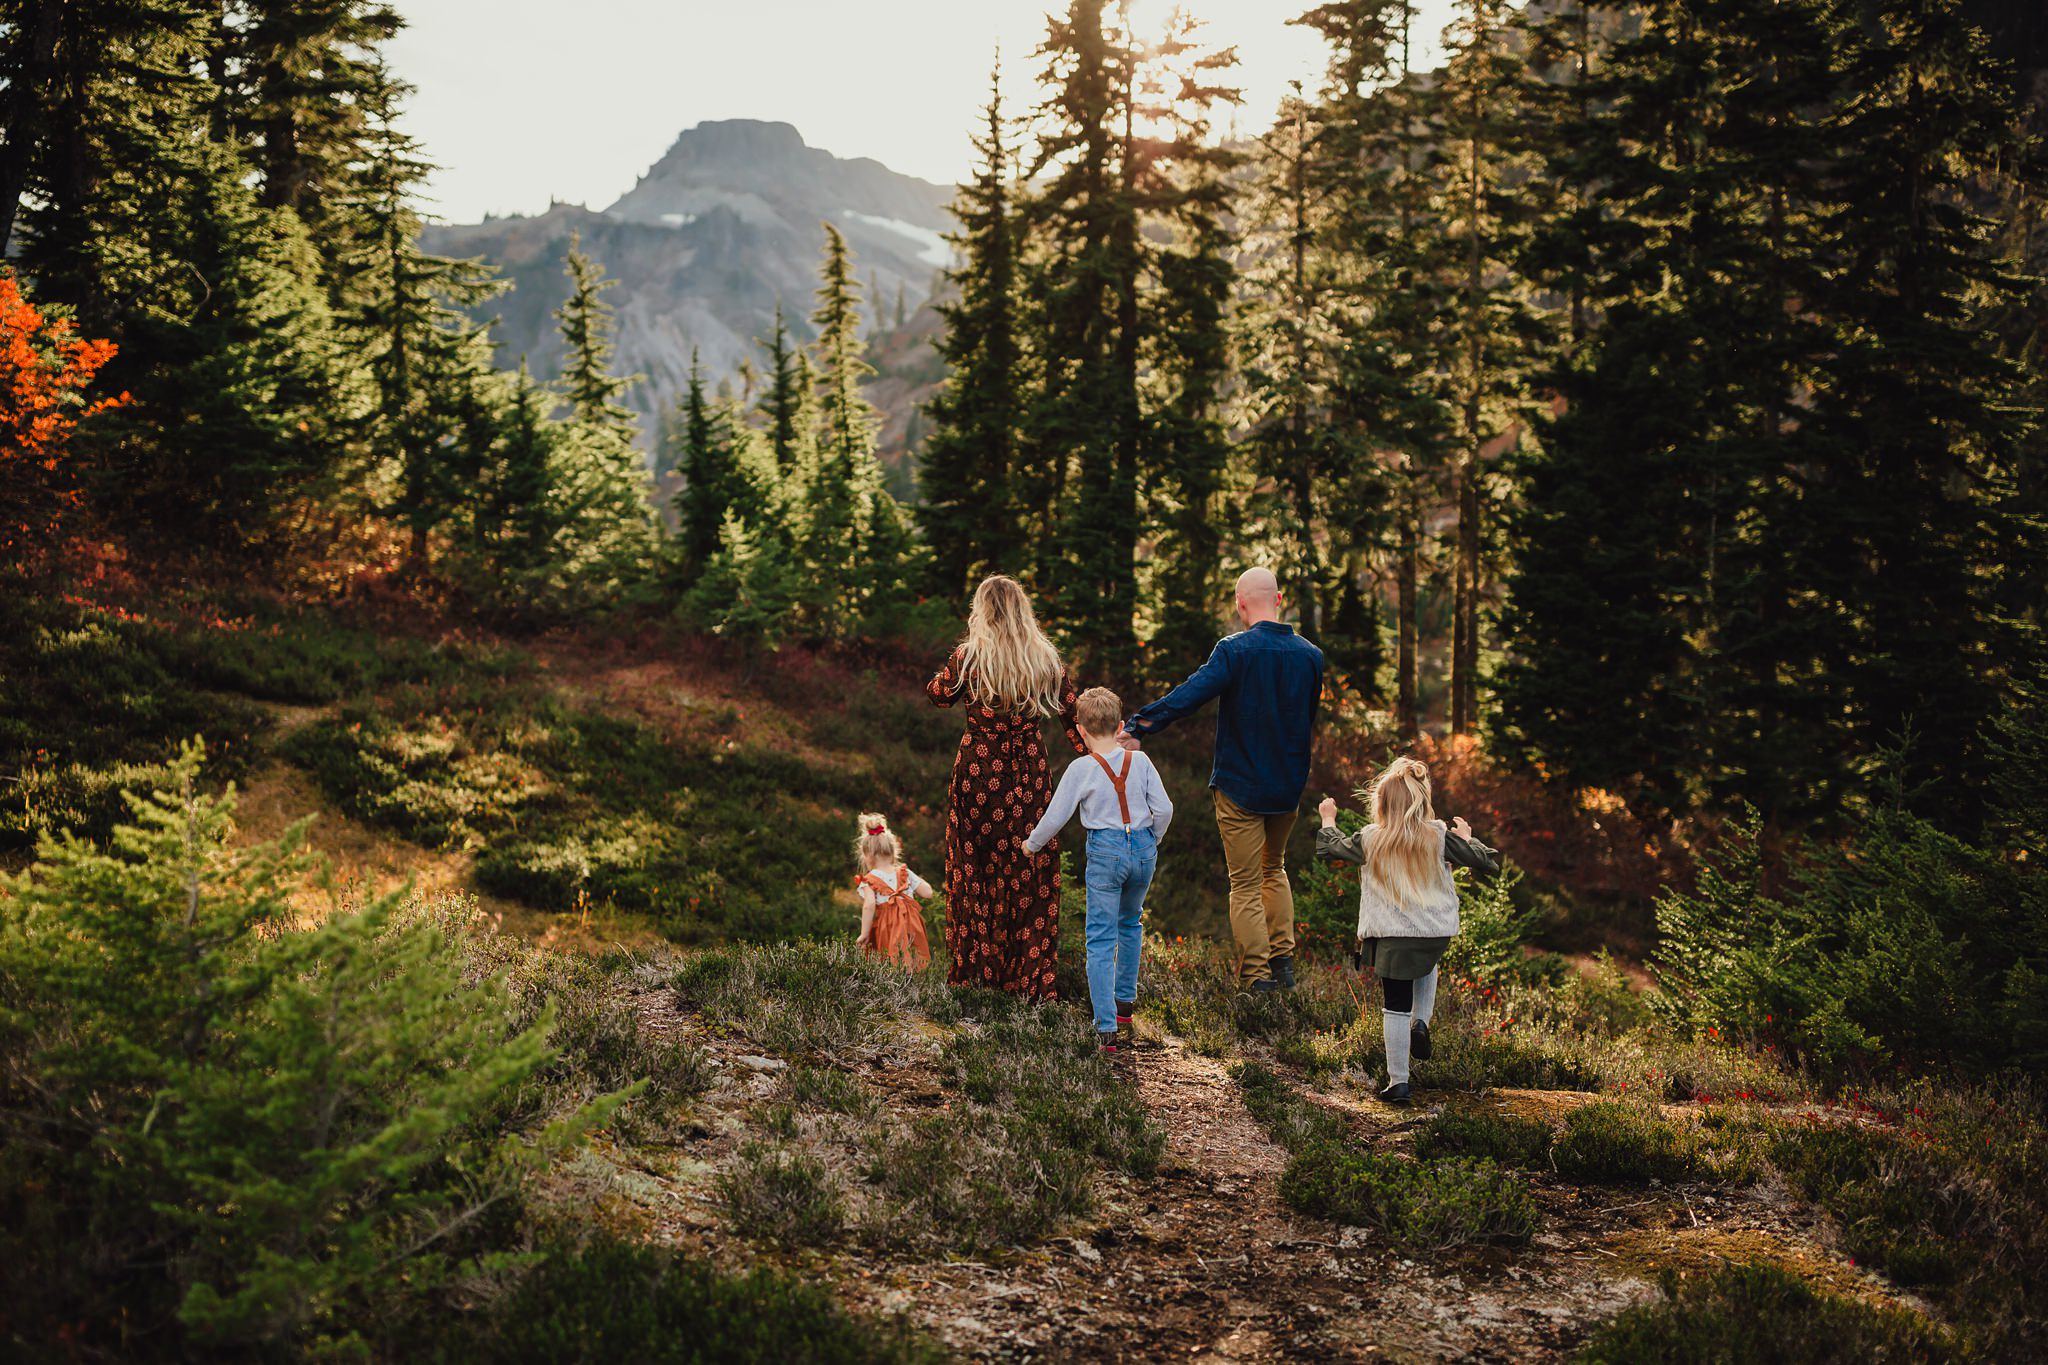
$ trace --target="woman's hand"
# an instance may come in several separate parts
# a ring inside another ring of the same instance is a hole
[[[1026,857],[1035,856],[1033,850],[1030,848],[1028,838],[1020,837],[1017,841],[1018,848]]]
[[[1318,810],[1323,828],[1332,828],[1336,826],[1337,803],[1333,797],[1325,796],[1319,804]]]
[[[1452,818],[1450,826],[1453,833],[1457,834],[1460,838],[1470,840],[1474,835],[1471,827],[1464,817],[1458,816]]]

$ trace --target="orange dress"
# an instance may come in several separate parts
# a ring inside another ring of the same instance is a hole
[[[885,958],[908,970],[922,971],[929,965],[930,957],[926,928],[921,911],[912,893],[913,879],[908,868],[898,864],[894,886],[870,871],[856,879],[856,888],[864,886],[874,894],[876,901],[871,933],[866,951],[870,955]]]

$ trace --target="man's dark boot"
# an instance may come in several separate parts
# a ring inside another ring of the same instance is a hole
[[[1293,990],[1296,984],[1292,954],[1274,956],[1269,963],[1271,975],[1278,989]]]

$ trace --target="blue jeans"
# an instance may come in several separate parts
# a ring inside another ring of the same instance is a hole
[[[1141,948],[1144,899],[1155,872],[1157,855],[1156,836],[1147,828],[1124,832],[1123,828],[1088,830],[1086,837],[1086,875],[1087,906],[1085,932],[1087,976],[1096,1029],[1105,1033],[1116,1031],[1116,1002],[1135,1001]]]

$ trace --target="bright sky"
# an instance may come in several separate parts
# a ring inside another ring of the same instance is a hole
[[[447,221],[475,221],[485,213],[537,213],[554,198],[601,208],[626,191],[684,129],[706,120],[743,117],[792,122],[808,142],[844,157],[872,156],[897,170],[943,183],[960,180],[972,164],[968,136],[986,96],[987,73],[998,43],[1004,55],[1006,103],[1035,102],[1035,49],[1043,34],[1047,0],[575,0],[394,0],[409,24],[390,50],[397,73],[416,87],[406,125],[443,169],[433,182],[434,212]],[[1310,0],[1183,0],[1216,45],[1237,45],[1246,100],[1237,122],[1247,134],[1262,127],[1293,79],[1313,90],[1322,70],[1322,45],[1312,32],[1285,23]],[[1453,0],[1419,0],[1418,59],[1429,61]],[[1172,0],[1135,0],[1137,26],[1147,32],[1162,24]]]

